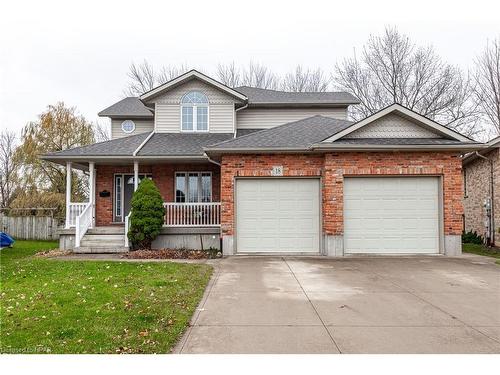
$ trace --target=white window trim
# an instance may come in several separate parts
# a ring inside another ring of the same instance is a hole
[[[202,194],[201,175],[204,174],[210,174],[210,202],[213,202],[213,189],[212,185],[213,183],[213,176],[212,172],[208,171],[174,171],[174,190],[173,195],[174,199],[174,203],[209,203],[207,202],[202,202],[200,199]],[[187,202],[187,196],[189,189],[189,177],[188,179],[189,174],[194,174],[194,173],[198,174],[198,202]],[[178,174],[182,174],[186,177],[185,184],[186,193],[185,194],[185,202],[177,202],[176,197],[177,199],[176,192],[176,179]]]
[[[115,173],[114,180],[114,196],[113,203],[115,211],[113,221],[118,217],[122,218],[123,212],[123,175],[116,175]],[[117,203],[118,197],[117,192],[118,194],[118,183],[117,185],[118,177],[120,180],[119,192],[120,194],[120,207],[118,207]],[[120,211],[120,215],[118,215],[118,208]]]
[[[121,125],[121,129],[123,133],[129,134],[134,132],[136,128],[136,125],[134,121],[129,119],[125,119],[127,120],[122,121]],[[130,121],[133,125],[133,129],[129,131],[127,131],[124,129],[123,128],[123,124],[128,121]]]
[[[192,90],[187,92],[181,97],[180,106],[180,131],[184,133],[205,133],[209,132],[210,128],[210,103],[207,96],[204,92],[197,90]],[[192,92],[199,92],[203,94],[207,99],[207,104],[199,107],[207,107],[207,130],[197,130],[197,111],[198,105],[185,106],[188,107],[193,108],[193,130],[184,130],[182,121],[183,119],[183,115],[182,110],[185,105],[183,105],[182,101],[185,96]]]

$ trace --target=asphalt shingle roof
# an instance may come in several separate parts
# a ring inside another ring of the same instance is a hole
[[[153,111],[143,104],[143,102],[136,97],[127,97],[114,104],[98,113],[99,116],[107,116],[111,117],[118,116],[125,116],[136,117],[153,118],[154,116]]]
[[[111,140],[65,150],[49,154],[46,156],[131,156],[133,153],[147,137],[151,133],[141,133],[135,135]]]
[[[207,146],[231,139],[234,137],[234,133],[205,133],[201,134],[173,133],[155,133],[138,153],[138,156],[182,156],[191,155],[202,156],[204,153],[203,147]]]
[[[359,100],[349,93],[345,92],[289,92],[258,88],[246,86],[239,87],[236,87],[235,90],[247,96],[249,105],[266,104],[320,104],[326,105],[329,104],[358,104]]]
[[[266,149],[270,148],[283,149],[307,149],[314,144],[320,142],[326,138],[339,132],[352,125],[350,121],[321,116],[318,115],[272,128],[256,132],[227,141],[206,148],[212,150],[251,149],[257,149],[261,148]]]

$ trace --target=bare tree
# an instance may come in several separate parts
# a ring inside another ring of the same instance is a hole
[[[95,120],[97,121],[93,124],[94,130],[94,135],[96,142],[101,142],[110,140],[111,135],[110,132],[110,126],[109,122],[104,122],[99,120]]]
[[[500,36],[492,42],[488,44],[482,53],[475,61],[476,69],[474,78],[476,82],[474,94],[475,94],[475,101],[479,109],[483,119],[492,129],[493,135],[500,135]]]
[[[250,62],[247,67],[242,68],[236,66],[234,62],[227,64],[218,64],[217,71],[217,76],[220,81],[229,87],[246,86],[268,89],[278,89],[280,85],[280,78],[269,69],[263,65],[258,63]]]
[[[0,207],[4,208],[8,206],[11,200],[16,185],[18,168],[19,168],[19,163],[15,157],[16,145],[16,134],[7,130],[3,130],[0,134]]]
[[[125,94],[129,96],[138,96],[188,71],[187,66],[183,64],[178,66],[164,66],[157,71],[146,59],[140,64],[131,63],[128,74],[129,81],[125,90]]]
[[[248,68],[242,70],[242,84],[247,86],[268,89],[277,89],[279,86],[279,77],[263,65],[258,63],[250,62]]]
[[[217,76],[220,82],[221,82],[227,86],[232,88],[237,87],[242,85],[241,80],[242,82],[241,71],[233,62],[229,64],[223,64],[219,63],[217,67]]]
[[[295,92],[324,92],[328,90],[330,82],[330,79],[326,77],[323,71],[319,68],[313,70],[309,68],[305,69],[300,65],[298,65],[293,72],[286,74],[281,85],[284,91]]]
[[[363,118],[393,103],[399,103],[421,114],[469,135],[474,135],[479,131],[476,107],[471,101],[472,88],[470,80],[457,68],[443,62],[432,47],[419,47],[407,37],[394,28],[387,28],[382,36],[371,36],[365,46],[360,59],[355,55],[337,64],[333,78],[336,88],[350,92],[360,100],[361,104],[352,108],[352,116],[356,119]]]

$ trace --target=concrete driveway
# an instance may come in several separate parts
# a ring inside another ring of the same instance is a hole
[[[489,258],[474,256],[464,256],[459,258],[431,257],[358,257],[338,259],[290,257],[233,257],[217,262],[215,275],[193,320],[192,325],[177,347],[177,352],[186,353],[500,353],[500,267]]]

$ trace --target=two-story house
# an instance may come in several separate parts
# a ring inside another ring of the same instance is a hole
[[[128,251],[128,244],[125,235],[133,192],[142,178],[153,178],[165,201],[165,227],[153,245],[157,248],[222,248],[223,254],[320,254],[332,256],[362,253],[395,254],[442,254],[455,255],[461,253],[462,197],[461,153],[483,147],[462,135],[397,104],[388,107],[358,122],[348,121],[348,107],[359,103],[356,98],[345,92],[294,93],[246,87],[230,88],[205,75],[193,70],[137,97],[126,98],[98,113],[111,119],[112,140],[46,155],[42,158],[66,166],[68,175],[73,168],[88,171],[91,191],[88,203],[71,202],[70,178],[67,187],[66,229],[61,237],[61,246],[83,252]]]

